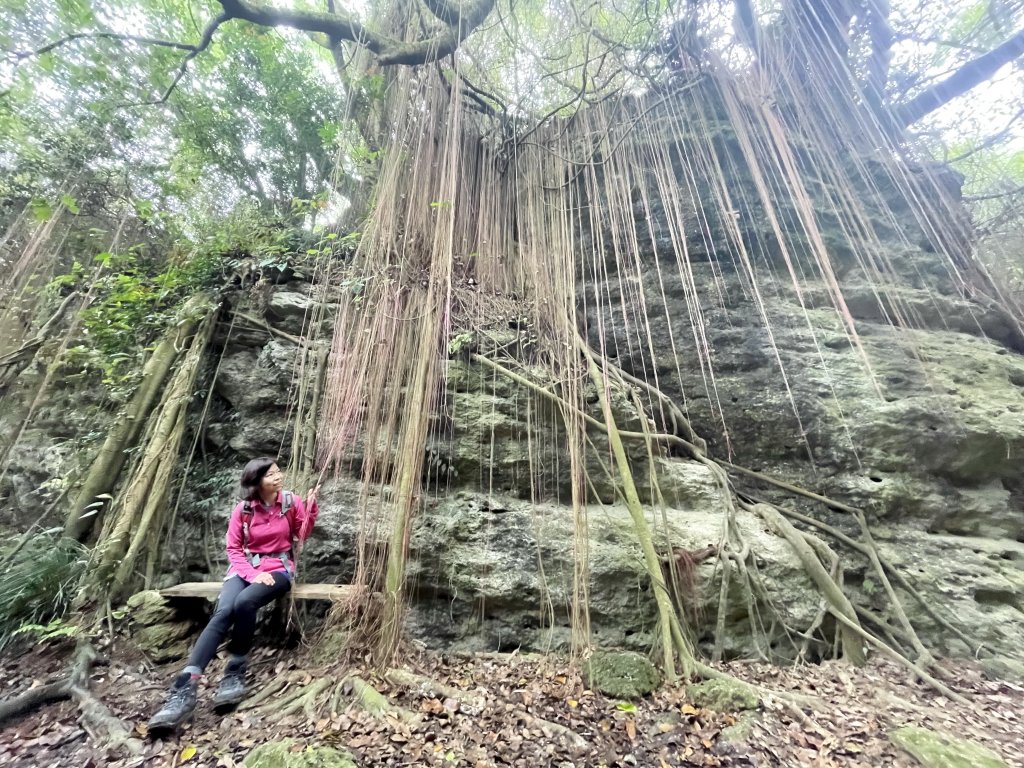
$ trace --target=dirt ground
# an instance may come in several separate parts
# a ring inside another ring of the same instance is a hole
[[[8,722],[0,731],[0,765],[70,768],[181,766],[215,768],[239,766],[255,745],[288,736],[303,744],[340,746],[349,749],[359,766],[557,766],[561,768],[584,766],[841,766],[851,768],[914,766],[917,762],[892,744],[887,735],[893,729],[911,723],[973,739],[999,752],[1010,766],[1024,768],[1024,686],[987,679],[974,664],[959,661],[946,666],[949,684],[972,702],[968,708],[949,700],[909,679],[905,671],[877,658],[861,669],[836,663],[786,668],[746,663],[726,664],[721,668],[746,681],[782,695],[763,695],[760,709],[750,714],[713,712],[690,703],[683,687],[668,686],[636,703],[613,700],[587,689],[577,669],[567,660],[516,655],[445,656],[420,650],[405,655],[405,669],[432,681],[432,687],[378,677],[368,671],[338,664],[314,666],[308,653],[267,647],[254,653],[250,677],[254,696],[271,683],[288,683],[258,706],[219,717],[210,705],[222,662],[216,661],[200,687],[200,702],[193,720],[172,737],[152,739],[144,726],[180,665],[152,666],[126,646],[97,644],[105,661],[92,670],[91,691],[138,736],[142,752],[109,751],[79,723],[77,704],[71,699],[45,705]],[[64,675],[75,648],[67,643],[1,658],[4,699]],[[352,685],[339,682],[356,673],[386,696],[394,708],[376,716],[351,703]],[[316,705],[287,712],[295,697],[314,686],[322,690]],[[786,692],[812,697],[815,706],[796,706],[785,701]]]

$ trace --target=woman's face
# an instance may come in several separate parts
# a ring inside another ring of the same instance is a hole
[[[274,496],[281,490],[283,478],[281,470],[276,463],[271,466],[263,477],[260,483],[260,492],[263,497],[268,498]]]

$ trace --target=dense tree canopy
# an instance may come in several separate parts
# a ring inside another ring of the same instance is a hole
[[[921,119],[1000,72],[999,83],[948,139],[969,150],[982,141],[999,148],[1020,137],[1021,74],[1014,61],[1024,52],[1024,4],[1010,0],[953,3],[798,0],[769,3],[706,1],[587,5],[572,1],[376,3],[349,7],[339,2],[152,2],[112,3],[72,0],[43,4],[6,0],[0,10],[5,61],[0,76],[4,200],[55,199],[62,184],[82,189],[113,184],[158,212],[223,213],[244,196],[265,209],[286,212],[291,198],[310,198],[356,174],[367,149],[355,129],[387,86],[383,73],[391,64],[438,67],[468,88],[470,106],[493,119],[498,141],[526,141],[541,121],[564,118],[601,99],[651,90],[709,67],[727,67],[773,81],[773,71],[788,69],[834,114],[849,109],[873,109],[879,121],[921,129]]]

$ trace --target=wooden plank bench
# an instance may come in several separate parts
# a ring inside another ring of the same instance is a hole
[[[324,600],[334,602],[342,601],[357,595],[358,588],[352,585],[320,584],[299,584],[293,587],[290,594],[297,600]],[[188,582],[160,590],[160,594],[165,597],[184,597],[216,599],[220,592],[223,582]]]

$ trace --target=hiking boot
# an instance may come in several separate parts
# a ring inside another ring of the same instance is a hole
[[[174,730],[192,714],[196,706],[197,698],[198,677],[193,678],[190,672],[182,672],[176,677],[171,689],[163,706],[153,715],[148,724],[149,731],[158,730]]]
[[[246,665],[245,658],[237,661],[229,661],[225,669],[224,676],[221,681],[213,701],[214,709],[223,710],[233,707],[245,698],[247,691],[245,683]]]

